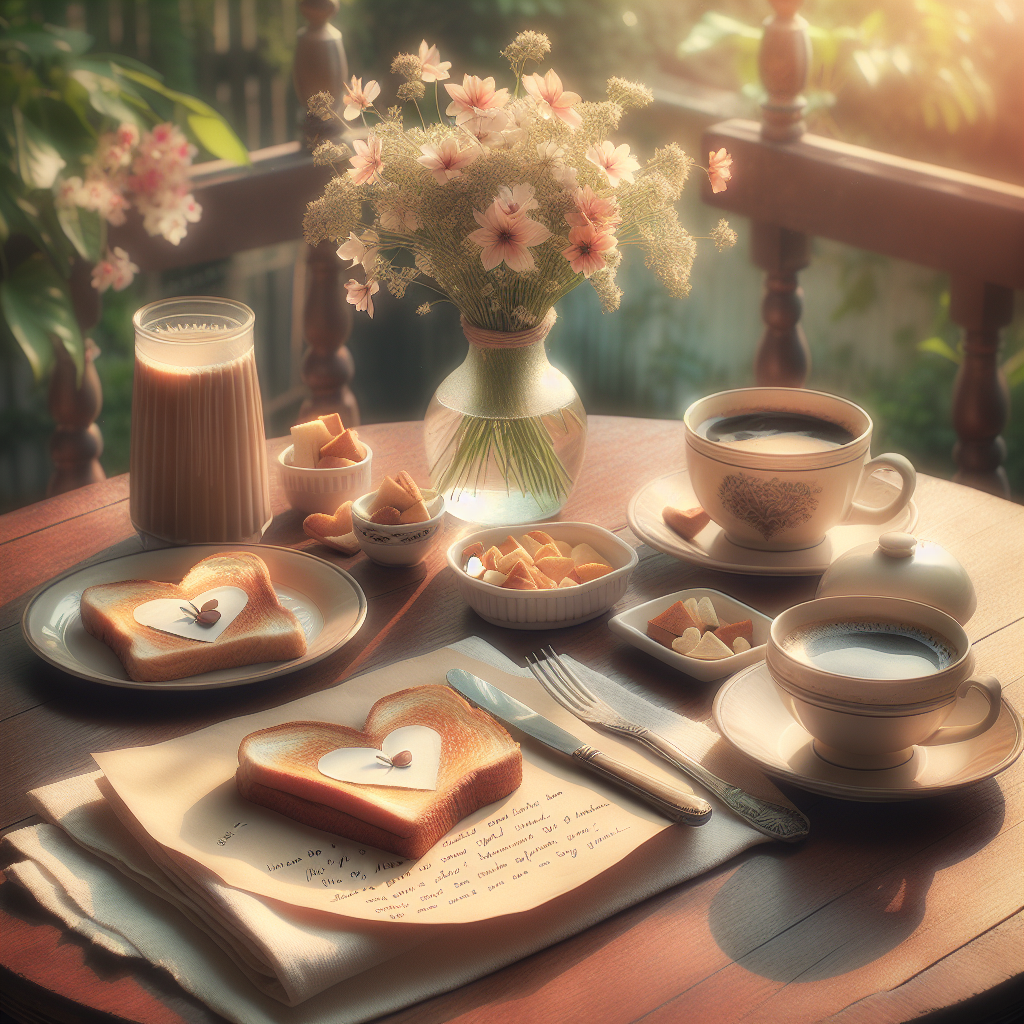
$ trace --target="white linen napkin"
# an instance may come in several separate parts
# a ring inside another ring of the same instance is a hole
[[[666,829],[610,870],[565,895],[524,913],[469,924],[421,925],[350,919],[288,905],[184,873],[157,845],[133,836],[104,796],[100,772],[41,788],[30,794],[46,823],[8,834],[0,845],[0,856],[10,879],[30,891],[71,929],[118,955],[140,956],[168,970],[182,987],[229,1020],[254,1024],[270,1021],[300,1024],[356,1024],[450,990],[581,931],[616,912],[716,866],[766,838],[710,799],[717,811],[706,826],[686,832],[685,856],[680,856],[679,829]],[[612,705],[666,731],[699,758],[718,750],[715,732],[648,704],[589,669],[586,681]],[[738,756],[726,757],[728,779],[777,802],[787,802],[769,781]],[[508,672],[528,674],[477,637],[453,645],[454,649]]]

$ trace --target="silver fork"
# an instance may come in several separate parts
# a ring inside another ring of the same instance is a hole
[[[800,812],[759,798],[717,777],[666,738],[625,718],[590,690],[579,677],[552,649],[527,659],[528,666],[537,680],[554,699],[581,720],[630,737],[652,750],[679,770],[693,778],[720,799],[739,816],[763,833],[785,842],[795,842],[807,836],[810,830],[809,820]]]

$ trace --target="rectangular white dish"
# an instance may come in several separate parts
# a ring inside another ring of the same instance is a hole
[[[720,591],[700,588],[696,588],[670,594],[631,608],[612,617],[608,625],[614,633],[634,646],[645,651],[666,664],[698,680],[706,682],[725,677],[764,659],[765,649],[772,618]],[[693,598],[699,601],[704,597],[710,597],[721,622],[733,623],[751,618],[753,631],[753,643],[750,650],[717,660],[701,660],[677,653],[647,636],[647,622],[678,602]]]

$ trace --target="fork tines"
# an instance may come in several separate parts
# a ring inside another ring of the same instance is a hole
[[[533,661],[528,654],[526,660],[529,668],[536,678],[552,697],[574,714],[581,717],[603,702],[589,690],[576,673],[550,647],[545,651],[541,651],[540,655],[533,655]]]

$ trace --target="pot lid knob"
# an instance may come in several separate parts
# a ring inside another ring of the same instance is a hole
[[[878,543],[879,550],[886,555],[893,558],[906,558],[912,556],[917,546],[917,540],[912,534],[900,532],[889,532],[880,536]]]

